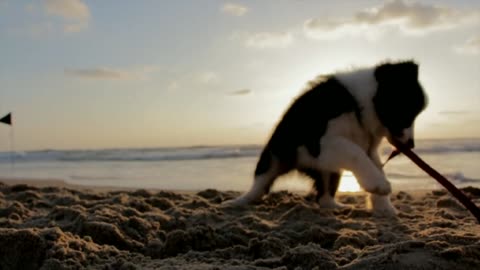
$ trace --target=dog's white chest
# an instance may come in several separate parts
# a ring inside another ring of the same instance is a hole
[[[358,121],[357,117],[354,112],[350,113],[345,113],[336,118],[330,120],[327,126],[327,130],[324,136],[340,136],[346,138],[359,146],[366,151],[370,148],[370,137],[368,133],[364,130]]]

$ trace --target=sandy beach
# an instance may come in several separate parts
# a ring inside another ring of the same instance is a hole
[[[399,212],[398,218],[375,217],[365,208],[365,193],[340,194],[339,201],[352,207],[340,210],[321,210],[317,204],[306,200],[303,195],[286,192],[270,193],[261,204],[245,207],[221,207],[220,202],[239,196],[239,192],[222,192],[214,190],[206,190],[192,193],[148,190],[96,190],[65,185],[48,186],[56,182],[41,183],[5,181],[0,185],[0,269],[273,269],[476,269],[480,264],[480,227],[472,216],[444,191],[428,191],[415,193],[395,192],[391,197]],[[463,189],[476,203],[480,203],[480,188]]]
[[[466,202],[478,220],[444,188],[449,181],[480,208],[480,0],[286,1],[185,1],[0,0],[0,270],[132,270],[136,269],[235,270],[275,269],[280,270],[356,270],[411,269],[480,270],[480,210]],[[227,203],[249,190],[253,192],[239,201],[253,204],[240,206]],[[323,195],[336,193],[337,205]],[[256,201],[267,187],[271,193]],[[394,211],[384,196],[391,196]],[[377,194],[372,200],[364,189]],[[322,203],[313,199],[315,192]]]

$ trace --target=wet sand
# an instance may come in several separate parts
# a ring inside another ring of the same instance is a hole
[[[189,193],[152,190],[116,190],[105,188],[90,189],[51,182],[42,184],[5,180],[0,186],[0,269],[248,269],[478,269],[480,265],[480,227],[474,218],[445,191],[428,191],[415,193],[395,192],[392,196],[393,203],[399,210],[398,218],[378,218],[365,208],[366,195],[362,193],[340,194],[339,201],[351,207],[339,210],[320,209],[316,203],[306,200],[303,195],[286,192],[271,193],[260,204],[244,207],[222,207],[221,202],[236,197],[241,193],[210,190]],[[479,206],[480,202],[480,189],[466,187],[465,191]]]

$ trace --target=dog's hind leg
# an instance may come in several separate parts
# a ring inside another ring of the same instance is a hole
[[[280,163],[271,153],[267,147],[262,153],[259,161],[256,168],[255,173],[255,178],[252,186],[249,191],[244,194],[238,198],[224,203],[232,205],[245,205],[256,201],[260,199],[269,192],[272,185],[276,178],[287,171],[281,167]]]

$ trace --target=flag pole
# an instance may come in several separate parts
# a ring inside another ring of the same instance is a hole
[[[15,160],[14,159],[14,133],[12,117],[12,113],[11,112],[4,116],[5,117],[0,118],[0,123],[3,123],[10,126],[11,127],[10,132],[10,159],[12,171],[13,171],[14,167]]]
[[[12,124],[10,132],[10,157],[11,167],[12,173],[13,173],[15,166],[15,156],[14,152],[15,148],[14,133],[14,128]]]

